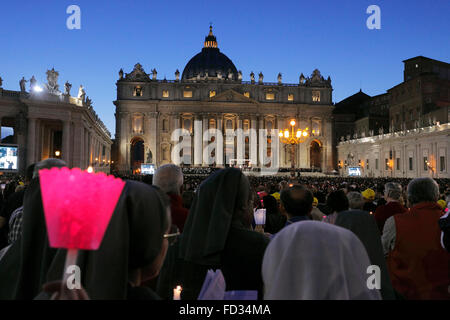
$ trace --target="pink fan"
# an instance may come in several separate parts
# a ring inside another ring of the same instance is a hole
[[[65,168],[40,169],[39,174],[41,191],[49,241],[51,247],[68,249],[65,271],[67,266],[76,264],[77,250],[98,250],[107,227],[124,186],[125,182],[112,176],[108,176],[103,173],[92,174],[77,168],[71,169]]]

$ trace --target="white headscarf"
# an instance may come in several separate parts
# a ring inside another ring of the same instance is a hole
[[[262,268],[262,272],[265,288],[264,299],[269,300],[357,300],[361,299],[376,300],[382,299],[377,289],[368,289],[367,280],[371,274],[367,274],[367,267],[371,264],[363,244],[351,231],[326,223],[315,221],[303,221],[294,223],[284,228],[272,239],[265,252]]]

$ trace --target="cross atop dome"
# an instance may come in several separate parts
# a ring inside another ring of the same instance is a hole
[[[218,47],[216,38],[213,33],[212,30],[212,24],[210,24],[210,29],[209,33],[207,37],[205,37],[204,48],[216,48]]]

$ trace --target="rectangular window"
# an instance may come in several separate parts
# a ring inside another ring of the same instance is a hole
[[[366,159],[366,168],[369,169],[369,159]]]
[[[397,158],[396,161],[396,170],[400,170],[400,158]]]
[[[389,160],[387,159],[385,159],[385,170],[389,170]]]
[[[440,171],[445,171],[445,156],[440,156]]]
[[[379,159],[377,159],[379,158],[375,159],[375,169],[378,170],[379,168]]]
[[[409,157],[409,170],[412,171],[413,169],[413,158],[411,157]]]
[[[169,96],[169,91],[167,90],[163,90],[162,94],[163,98],[168,98]]]
[[[315,102],[320,102],[320,91],[312,91],[312,101]]]
[[[274,93],[266,93],[266,100],[274,100],[275,98],[275,97]]]
[[[192,91],[184,91],[183,93],[183,97],[186,98],[192,98]]]
[[[423,159],[424,171],[428,171],[428,159],[427,157],[423,157]]]
[[[292,94],[288,94],[288,101],[293,101],[294,99],[294,95]]]

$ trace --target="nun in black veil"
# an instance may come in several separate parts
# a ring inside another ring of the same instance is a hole
[[[127,181],[112,216],[99,249],[95,251],[79,251],[77,263],[81,271],[81,282],[90,299],[116,299],[139,298],[158,299],[157,295],[139,285],[146,280],[157,275],[164,259],[168,245],[163,236],[170,228],[170,209],[163,193],[153,187],[139,182]],[[46,298],[42,293],[43,284],[62,280],[66,250],[50,248],[47,233],[39,183],[39,178],[34,178],[26,192],[24,199],[23,230],[22,235],[8,251],[0,262],[0,299],[22,299],[29,300],[37,297]]]
[[[233,168],[228,168],[219,171],[207,178],[200,186],[193,203],[183,232],[178,242],[169,248],[158,282],[158,293],[162,298],[171,299],[174,288],[178,285],[182,286],[181,298],[185,300],[196,300],[206,275],[208,269],[221,269],[226,282],[226,290],[258,290],[258,296],[262,298],[263,286],[261,274],[261,268],[264,252],[269,241],[267,237],[260,233],[251,230],[251,224],[253,216],[253,205],[249,182],[247,178],[240,170]]]

